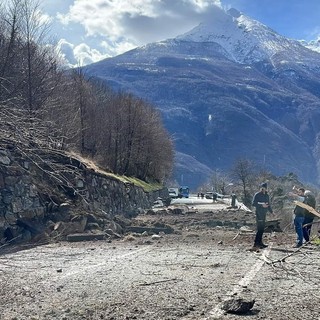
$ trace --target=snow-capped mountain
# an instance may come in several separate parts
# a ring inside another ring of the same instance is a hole
[[[190,31],[176,38],[179,40],[199,42],[214,42],[220,45],[225,51],[230,58],[239,63],[250,63],[272,58],[273,55],[280,51],[294,49],[295,43],[276,33],[271,29],[260,23],[247,17],[235,9],[230,9],[227,13],[217,7],[217,14],[209,21],[202,23]]]
[[[320,53],[320,37],[319,39],[307,42],[305,41],[300,41],[302,45],[303,45],[307,48],[316,52]]]
[[[233,9],[226,12],[218,8],[209,19],[188,32],[175,38],[147,45],[85,67],[87,74],[104,80],[117,89],[128,90],[153,103],[162,113],[165,125],[175,140],[177,152],[176,178],[184,176],[184,183],[195,186],[201,182],[210,174],[210,170],[223,169],[228,170],[236,158],[243,157],[250,158],[278,175],[293,172],[306,181],[319,182],[320,166],[320,54],[307,48],[299,42],[285,38],[266,26]]]

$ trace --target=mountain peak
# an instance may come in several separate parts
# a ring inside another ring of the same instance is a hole
[[[176,160],[175,177],[191,187],[208,178],[208,171],[218,169],[223,171],[231,167],[234,160],[245,157],[254,161],[276,174],[286,174],[293,171],[305,180],[314,183],[320,176],[320,142],[318,138],[320,130],[320,54],[307,49],[296,41],[285,38],[266,26],[233,9],[226,12],[217,8],[199,25],[187,33],[176,38],[150,44],[123,54],[86,67],[86,75],[105,81],[115,89],[128,91],[155,105],[161,113],[165,125],[172,136],[178,153]],[[264,154],[256,153],[256,147],[267,137],[270,142]]]
[[[249,64],[271,58],[274,54],[288,49],[292,43],[287,39],[261,23],[244,15],[236,9],[232,8],[227,11],[217,7],[212,13],[209,18],[188,32],[175,38],[182,41],[201,42],[214,42],[220,45],[232,60],[239,63]]]
[[[242,14],[242,13],[238,11],[238,10],[234,8],[230,8],[227,12],[228,14],[235,18],[239,18]]]

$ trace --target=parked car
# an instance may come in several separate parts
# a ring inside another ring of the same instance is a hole
[[[179,189],[177,188],[168,188],[169,197],[173,199],[175,199],[179,197]]]
[[[205,194],[205,198],[208,199],[210,199],[217,200],[218,198],[223,199],[224,197],[225,196],[221,194],[216,192],[206,192]]]

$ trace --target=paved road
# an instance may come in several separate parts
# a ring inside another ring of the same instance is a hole
[[[171,204],[183,204],[192,205],[211,204],[216,204],[221,203],[221,202],[229,205],[231,200],[226,198],[227,199],[219,199],[219,201],[215,201],[211,199],[201,198],[199,198],[195,195],[190,195],[190,197],[188,198],[184,198],[172,199]]]
[[[174,199],[171,201],[171,205],[185,205],[194,207],[198,207],[200,209],[214,210],[218,210],[223,209],[231,205],[231,200],[230,198],[218,199],[218,201],[215,201],[211,199],[205,199],[199,198],[195,195],[190,195],[190,197],[188,198],[184,198]],[[243,210],[252,211],[247,208],[241,203],[237,201],[235,205],[240,206]]]
[[[284,256],[283,248],[272,247],[259,253],[250,252],[242,245],[229,246],[217,245],[217,241],[191,234],[185,237],[166,236],[150,245],[146,245],[148,239],[137,240],[132,243],[120,241],[109,243],[104,242],[66,243],[54,244],[0,256],[0,279],[1,283],[0,298],[0,319],[6,320],[19,319],[169,319],[238,319],[238,316],[224,315],[219,307],[221,302],[231,297],[240,296],[256,300],[250,319],[320,319],[320,312],[317,305],[320,300],[318,292],[320,253],[318,248],[304,249],[303,253],[288,258],[288,263],[269,265],[264,262],[268,259],[275,260]],[[215,238],[223,235],[214,233]]]

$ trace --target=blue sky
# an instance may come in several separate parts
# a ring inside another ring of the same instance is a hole
[[[197,25],[204,19],[209,16],[213,5],[217,5],[226,9],[233,7],[244,13],[244,14],[265,24],[281,34],[290,38],[309,41],[318,39],[320,32],[320,0],[187,0],[41,0],[43,13],[49,17],[52,22],[52,34],[59,43],[62,53],[71,65],[83,65],[125,52],[135,47],[152,42],[171,38],[188,31]]]
[[[295,39],[308,41],[317,39],[320,33],[320,1],[316,0],[306,0],[302,1],[298,0],[221,0],[224,4],[229,5],[243,12],[247,15],[257,20],[270,27],[282,35]]]

